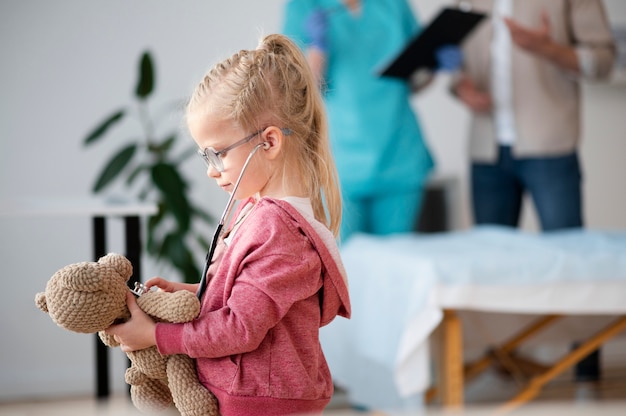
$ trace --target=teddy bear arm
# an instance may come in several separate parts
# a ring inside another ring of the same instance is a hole
[[[135,367],[149,378],[156,379],[167,379],[167,372],[166,368],[167,364],[167,358],[160,354],[156,346],[152,346],[145,349],[129,352],[127,354],[131,362],[133,367]]]
[[[194,361],[189,356],[183,355],[171,355],[168,360],[167,369],[169,387],[176,407],[183,416],[219,416],[218,404],[214,395],[205,387],[199,381]]]
[[[169,389],[166,384],[159,380],[150,379],[139,385],[131,385],[130,392],[132,402],[134,406],[144,414],[152,415],[161,413],[171,407],[173,402]]]
[[[132,365],[126,369],[125,376],[125,382],[132,386],[136,385],[140,385],[150,379],[136,367]]]
[[[157,320],[166,322],[177,323],[188,322],[196,318],[199,313],[200,307],[200,302],[195,293],[184,290],[175,292],[153,291],[145,293],[137,298],[137,303],[142,310]]]

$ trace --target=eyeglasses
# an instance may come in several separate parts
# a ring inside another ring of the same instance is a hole
[[[259,134],[263,132],[266,128],[259,130],[227,147],[217,152],[211,147],[206,148],[203,150],[198,148],[198,153],[203,159],[207,167],[212,167],[220,173],[224,171],[224,167],[222,157],[229,151],[250,141]]]
[[[224,167],[222,158],[229,151],[250,141],[255,137],[264,131],[268,127],[265,127],[219,151],[215,151],[211,146],[204,149],[198,149],[198,153],[202,158],[207,166],[208,167],[212,167],[220,173],[224,171]],[[287,128],[281,128],[282,133],[286,135],[291,135],[291,130]]]

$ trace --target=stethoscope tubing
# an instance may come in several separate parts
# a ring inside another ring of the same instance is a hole
[[[214,233],[211,244],[207,253],[199,286],[197,293],[197,297],[201,299],[206,289],[207,283],[207,275],[219,238],[221,235],[226,219],[229,215],[234,203],[234,197],[244,174],[251,159],[258,149],[264,145],[264,143],[259,143],[252,149],[244,163],[242,169],[234,186],[222,215]]]

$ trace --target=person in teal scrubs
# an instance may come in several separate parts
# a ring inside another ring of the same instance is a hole
[[[283,32],[297,42],[305,51],[323,90],[328,114],[331,141],[341,184],[344,206],[341,235],[343,241],[356,232],[384,235],[412,231],[421,207],[424,185],[434,165],[433,160],[409,100],[412,92],[411,83],[400,79],[381,77],[376,72],[392,59],[420,29],[412,10],[406,0],[290,0],[286,5]]]

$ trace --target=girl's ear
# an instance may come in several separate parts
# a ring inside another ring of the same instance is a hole
[[[266,128],[262,136],[263,141],[263,145],[262,149],[264,153],[269,160],[275,159],[280,153],[285,137],[285,135],[281,129],[275,126],[271,126]]]

